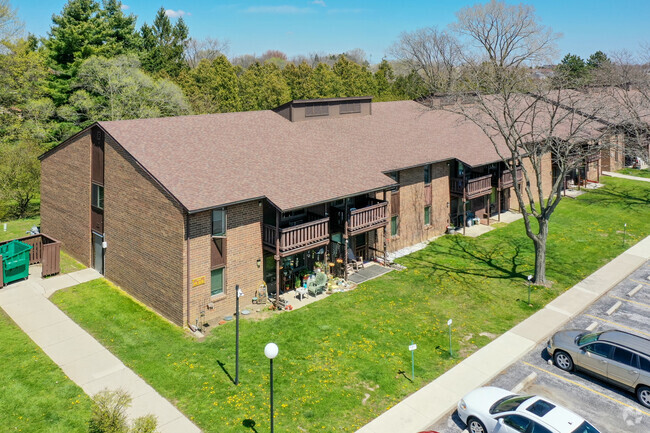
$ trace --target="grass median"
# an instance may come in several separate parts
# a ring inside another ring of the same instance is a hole
[[[650,233],[650,187],[622,179],[606,179],[606,187],[572,199],[565,199],[551,219],[547,276],[554,283],[549,287],[534,287],[528,305],[526,276],[532,272],[534,252],[520,220],[475,239],[458,236],[444,236],[420,251],[398,261],[409,268],[365,283],[348,293],[339,293],[295,311],[279,313],[263,321],[242,320],[240,385],[235,387],[234,323],[229,323],[214,330],[203,342],[197,342],[104,280],[96,280],[55,293],[52,300],[207,432],[244,432],[268,430],[268,400],[269,364],[263,353],[266,342],[277,342],[280,352],[274,363],[276,426],[277,432],[318,431],[331,432],[354,431],[534,312],[630,246]],[[407,346],[415,341],[415,379],[411,380],[411,355]],[[447,319],[453,318],[452,337],[454,358],[450,356]]]
[[[0,360],[2,365],[0,372],[0,431],[5,432],[62,433],[87,432],[90,413],[90,400],[79,387],[74,384],[38,346],[29,339],[4,312],[0,309]]]

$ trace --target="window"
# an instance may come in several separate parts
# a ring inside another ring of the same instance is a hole
[[[504,398],[498,401],[491,407],[489,412],[492,414],[496,414],[510,411],[514,411],[525,401],[531,398],[531,396],[525,396],[511,395]]]
[[[650,372],[650,360],[646,358],[640,356],[639,358],[640,364],[640,368],[645,371],[648,372]]]
[[[430,225],[430,210],[431,210],[430,206],[426,206],[425,208],[424,206],[424,224],[426,225]]]
[[[595,343],[589,345],[585,347],[585,350],[595,354],[598,355],[608,358],[610,354],[612,346],[609,345],[604,343]]]
[[[601,334],[602,333],[589,333],[591,334],[586,334],[581,336],[578,342],[579,345],[583,345],[589,343],[596,342]]]
[[[544,416],[554,408],[557,407],[556,406],[544,400],[540,399],[525,409],[528,411],[540,417]]]
[[[431,165],[426,165],[424,168],[424,183],[426,184],[430,184],[431,182]]]
[[[392,216],[391,219],[391,236],[397,236],[399,233],[399,216]]]
[[[504,417],[504,424],[511,427],[518,432],[525,433],[528,427],[531,422],[530,420],[522,416],[518,415],[509,415]]]
[[[99,209],[104,209],[104,187],[96,184],[92,184],[91,195],[91,205]]]
[[[223,294],[224,288],[224,268],[218,268],[220,269],[215,269],[211,271],[211,296],[220,295],[218,294]]]
[[[344,101],[346,102],[341,102],[339,106],[339,114],[360,113],[361,111],[361,105],[359,101]]]
[[[316,103],[316,104],[305,106],[305,117],[329,116],[329,108],[327,103]]]
[[[224,209],[212,210],[212,236],[226,236],[226,212]]]
[[[634,358],[634,354],[627,350],[615,346],[613,353],[612,360],[629,366],[636,366],[636,362]]]
[[[543,426],[533,421],[532,424],[532,430],[530,430],[530,433],[552,433],[550,430]]]

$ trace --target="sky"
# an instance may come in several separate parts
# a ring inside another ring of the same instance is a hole
[[[397,1],[393,0],[276,0],[254,1],[204,0],[123,0],[123,8],[138,17],[138,29],[144,22],[151,23],[158,9],[163,5],[172,19],[182,15],[190,30],[190,36],[198,39],[210,37],[229,42],[228,57],[246,54],[261,54],[270,49],[279,50],[291,57],[298,54],[321,53],[340,53],[359,48],[365,51],[371,63],[377,63],[388,56],[388,50],[402,32],[429,26],[444,28],[455,20],[455,12],[463,7],[473,5],[476,1],[438,0]],[[558,60],[566,53],[576,54],[585,58],[599,49],[607,53],[624,49],[636,52],[642,43],[650,43],[650,33],[647,27],[650,20],[650,0],[529,0],[525,3],[534,5],[541,22],[564,36],[558,41]],[[28,32],[45,37],[51,25],[51,15],[60,13],[67,0],[10,0]]]

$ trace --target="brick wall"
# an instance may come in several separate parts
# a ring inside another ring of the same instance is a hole
[[[418,167],[401,171],[399,175],[400,183],[400,198],[399,231],[397,237],[389,239],[387,249],[391,252],[422,242],[445,232],[449,219],[449,169],[446,163],[433,164],[431,185],[432,195],[430,225],[425,226],[424,221],[425,194],[424,175],[424,167]],[[379,232],[380,240],[383,233]]]
[[[225,283],[223,294],[212,297],[210,293],[211,287],[211,211],[190,215],[190,279],[205,277],[205,284],[190,288],[189,320],[193,325],[201,312],[205,311],[205,321],[211,321],[220,319],[235,312],[235,287],[238,283],[245,296],[239,300],[242,307],[250,304],[255,292],[263,280],[262,247],[262,223],[263,211],[256,200],[246,203],[230,206],[226,209],[227,217]],[[213,308],[208,309],[208,303],[213,304]],[[261,267],[256,266],[259,258]]]
[[[61,241],[66,252],[86,266],[91,266],[91,234],[90,230],[91,176],[90,170],[91,154],[91,137],[90,129],[69,143],[60,147],[41,161],[41,231]]]
[[[552,158],[550,153],[543,156],[541,164],[542,180],[542,190],[544,199],[546,199],[552,187]],[[535,172],[529,159],[525,158],[523,162],[524,167],[527,171],[531,185],[531,191],[536,203],[539,201],[537,183]],[[514,210],[519,210],[519,203],[518,203],[514,187],[512,186],[510,196],[510,208]],[[522,183],[522,191],[525,203],[528,204],[529,200]]]
[[[120,146],[107,136],[105,144],[105,163],[104,228],[107,247],[105,254],[105,276],[136,298],[179,326],[185,323],[183,319],[185,284],[183,262],[185,223],[183,211],[164,190],[148,176]]]

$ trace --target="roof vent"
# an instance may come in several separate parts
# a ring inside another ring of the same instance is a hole
[[[371,115],[371,108],[372,96],[360,97],[328,98],[321,99],[301,100],[294,100],[272,110],[289,120],[294,122],[298,121],[313,120],[327,118],[367,115]]]

